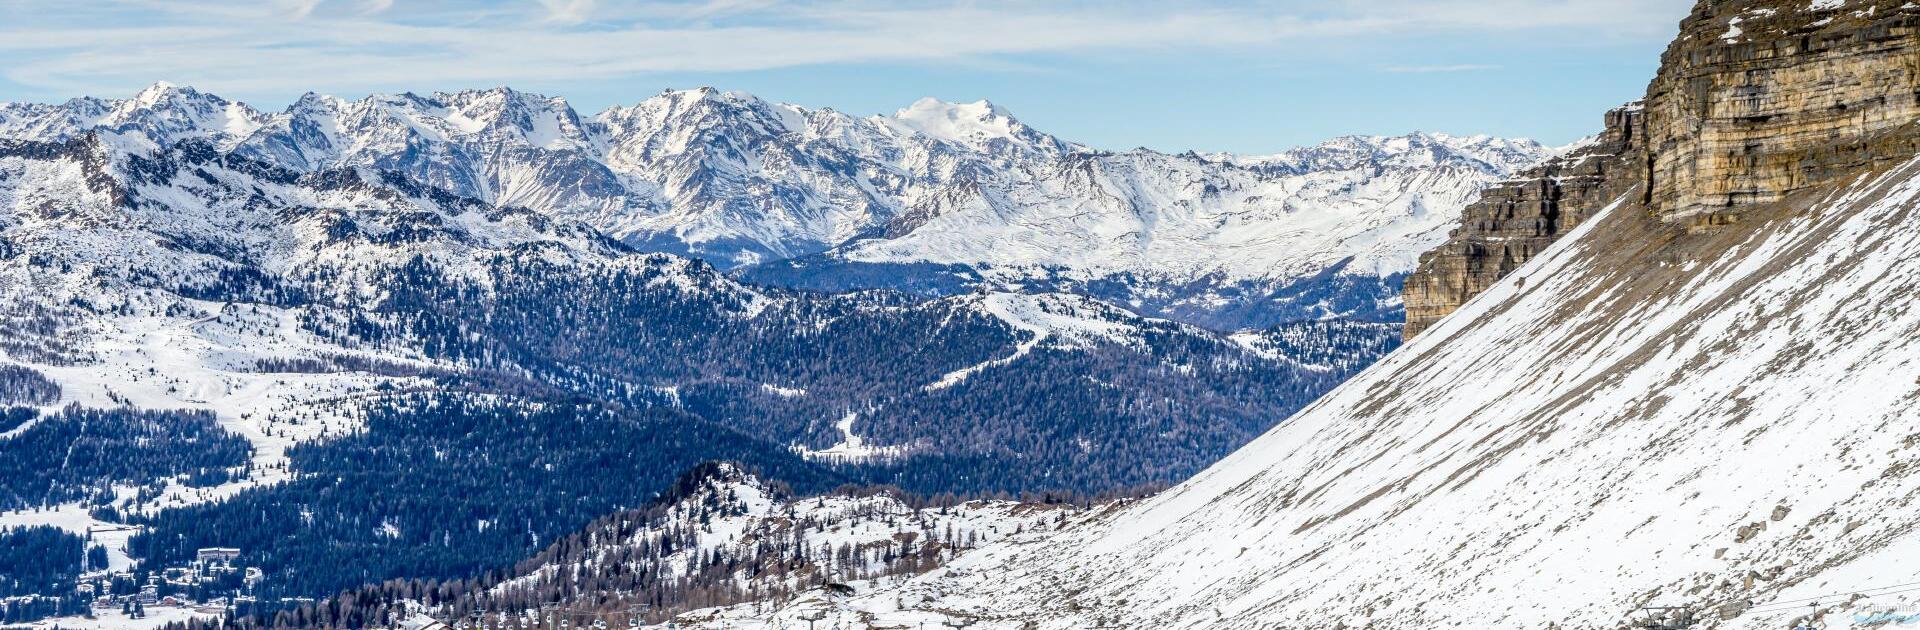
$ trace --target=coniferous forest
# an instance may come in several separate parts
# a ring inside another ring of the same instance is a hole
[[[0,573],[0,623],[16,623],[58,614],[68,614],[85,609],[88,603],[69,597],[34,597],[44,595],[64,595],[73,591],[77,579],[83,571],[85,540],[81,537],[51,526],[0,528],[0,567],[7,569]]]
[[[816,492],[841,484],[844,477],[735,431],[669,410],[622,411],[589,404],[538,403],[461,395],[406,395],[375,403],[364,410],[367,433],[298,448],[290,455],[301,478],[226,501],[175,510],[131,521],[152,528],[131,541],[132,553],[161,567],[191,561],[198,548],[220,546],[244,549],[241,564],[261,569],[267,578],[255,595],[264,599],[319,595],[399,577],[454,579],[508,566],[599,516],[649,504],[682,472],[710,460],[752,461],[767,475]]]
[[[114,485],[158,487],[175,478],[188,487],[209,487],[243,477],[251,449],[246,439],[223,430],[208,411],[153,411],[126,409],[87,409],[75,407],[37,419],[9,439],[0,440],[0,508],[9,510],[91,499],[103,504],[111,500]]]

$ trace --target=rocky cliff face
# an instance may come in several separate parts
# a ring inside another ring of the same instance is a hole
[[[1463,222],[1447,243],[1425,255],[1406,285],[1407,337],[1415,336],[1515,269],[1594,212],[1634,190],[1625,202],[1670,224],[1700,230],[1737,221],[1743,213],[1867,170],[1886,168],[1920,151],[1920,6],[1905,0],[1719,0],[1701,2],[1683,23],[1642,103],[1609,113],[1606,132],[1596,142],[1490,190],[1464,211]]]
[[[1480,200],[1464,209],[1461,225],[1452,232],[1447,243],[1422,255],[1417,272],[1408,278],[1403,293],[1408,322],[1404,334],[1410,339],[1531,259],[1637,181],[1634,176],[1644,162],[1645,117],[1643,107],[1637,103],[1608,112],[1605,132],[1573,151],[1483,192]]]
[[[1701,227],[1735,219],[1743,209],[1779,200],[1861,170],[1904,161],[1920,148],[1913,130],[1920,106],[1920,5],[1906,0],[1726,0],[1700,3],[1681,27],[1681,35],[1663,57],[1662,69],[1647,95],[1652,193],[1650,198],[1658,215],[1669,222]]]

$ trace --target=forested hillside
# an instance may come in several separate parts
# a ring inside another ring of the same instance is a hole
[[[743,602],[782,602],[815,586],[846,590],[848,582],[906,578],[923,573],[982,545],[1025,532],[1056,529],[1084,516],[1084,507],[1061,495],[1032,496],[1026,503],[1005,500],[927,501],[886,488],[847,486],[828,492],[801,489],[754,475],[731,463],[708,463],[689,470],[646,506],[610,514],[553,541],[515,565],[456,580],[394,580],[352,589],[326,600],[287,609],[251,605],[216,623],[243,628],[390,627],[439,620],[493,628],[565,623],[623,626],[641,622],[657,623],[692,609]]]

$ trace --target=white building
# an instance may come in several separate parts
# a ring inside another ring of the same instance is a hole
[[[226,548],[216,547],[214,548],[202,548],[197,551],[196,563],[202,567],[221,566],[232,566],[242,552],[236,548]]]

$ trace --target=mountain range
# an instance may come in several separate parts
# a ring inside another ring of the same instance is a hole
[[[129,99],[78,98],[61,104],[0,103],[0,137],[58,143],[98,131],[147,148],[202,141],[218,154],[247,158],[302,174],[360,167],[398,174],[418,184],[495,206],[527,208],[549,218],[583,224],[637,249],[696,257],[761,283],[833,291],[886,287],[939,297],[981,288],[1083,292],[1142,312],[1220,329],[1259,328],[1288,321],[1329,318],[1399,321],[1399,283],[1421,253],[1443,241],[1462,207],[1482,188],[1554,152],[1531,141],[1418,133],[1399,137],[1350,137],[1270,156],[1099,151],[1037,131],[991,103],[955,104],[926,99],[890,115],[865,117],[764,101],[751,95],[705,88],[667,93],[584,117],[561,99],[500,88],[456,93],[376,95],[353,101],[310,93],[272,114],[195,89],[161,83]]]

